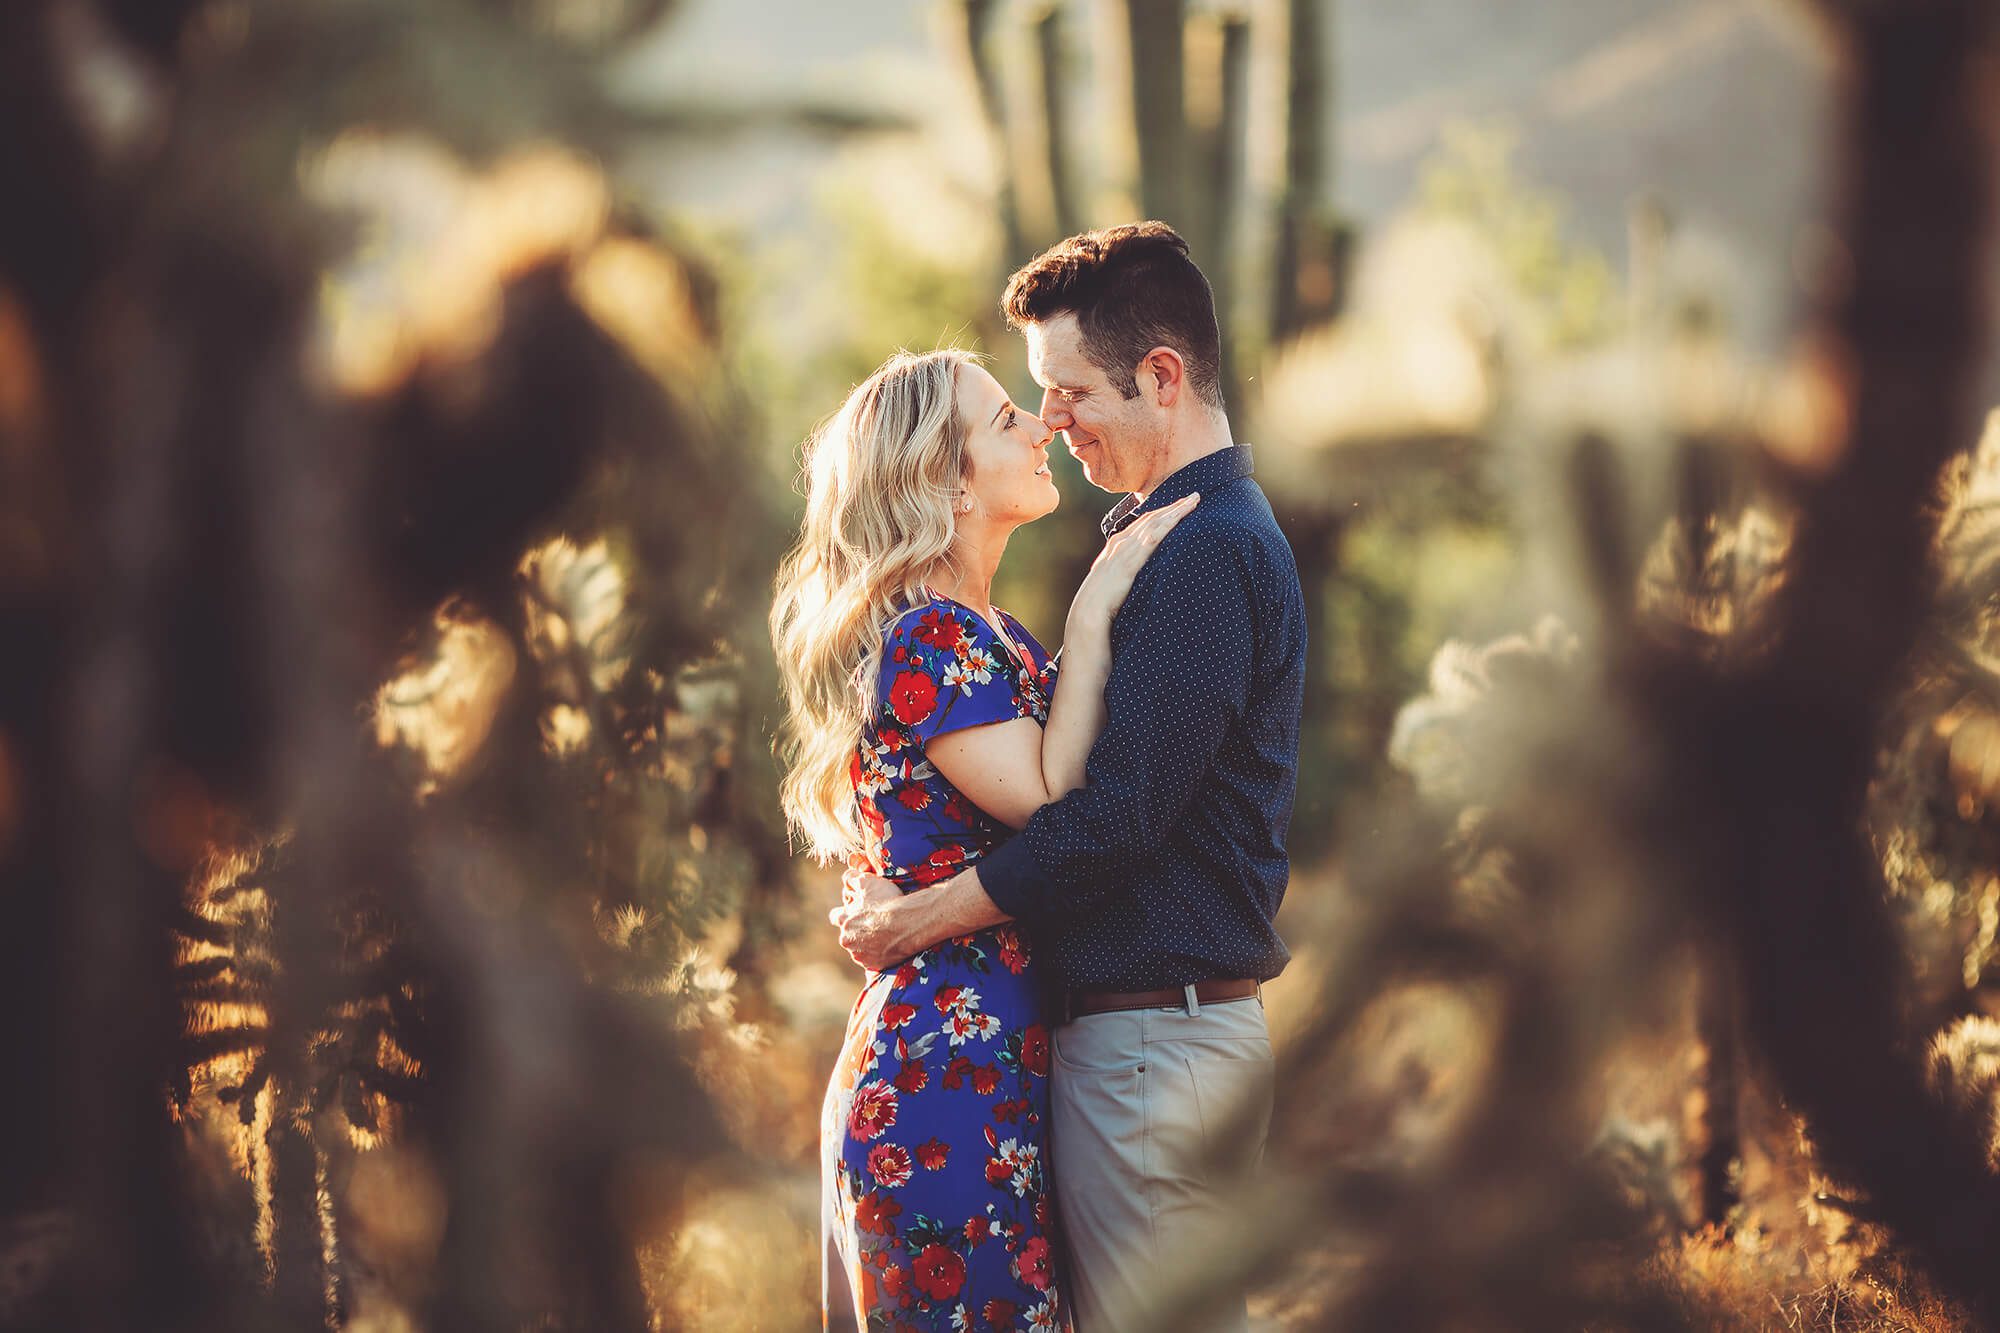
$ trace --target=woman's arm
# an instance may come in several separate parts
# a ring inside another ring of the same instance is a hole
[[[926,757],[956,789],[989,815],[1012,829],[1022,829],[1036,810],[1084,784],[1085,762],[1106,721],[1104,686],[1110,670],[1109,628],[1137,573],[1168,532],[1200,499],[1196,494],[1140,518],[1107,542],[1072,602],[1063,639],[1064,658],[1045,727],[1025,718],[957,730],[934,738],[926,745]]]

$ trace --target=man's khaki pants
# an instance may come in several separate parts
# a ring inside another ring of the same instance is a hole
[[[1190,997],[1182,1006],[1084,1015],[1056,1029],[1050,1160],[1069,1256],[1068,1284],[1077,1333],[1115,1333],[1152,1326],[1146,1313],[1168,1303],[1183,1311],[1182,1292],[1230,1248],[1231,1193],[1243,1186],[1262,1153],[1270,1119],[1272,1056],[1263,1007],[1259,998],[1199,1004]],[[1226,1289],[1207,1328],[1239,1331],[1247,1325],[1242,1292]]]

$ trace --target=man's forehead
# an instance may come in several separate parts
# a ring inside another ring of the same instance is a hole
[[[1030,373],[1040,382],[1054,377],[1072,381],[1088,374],[1091,363],[1082,355],[1077,324],[1073,315],[1065,313],[1028,326],[1027,344]]]

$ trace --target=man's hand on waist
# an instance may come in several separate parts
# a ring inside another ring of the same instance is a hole
[[[984,892],[974,868],[922,891],[904,894],[888,880],[865,874],[844,879],[843,903],[829,913],[829,921],[839,929],[841,946],[863,967],[875,972],[887,969],[941,941],[1008,920]]]

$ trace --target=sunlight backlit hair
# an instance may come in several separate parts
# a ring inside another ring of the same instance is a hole
[[[779,571],[770,627],[789,709],[779,734],[779,755],[786,767],[780,794],[789,824],[816,858],[842,857],[862,845],[849,771],[878,678],[884,632],[902,607],[921,598],[925,577],[949,557],[956,531],[955,510],[969,470],[965,426],[955,406],[960,368],[979,362],[975,354],[950,348],[922,354],[898,353],[856,388],[841,407],[807,442],[805,454],[806,509],[799,541]]]
[[[1018,329],[1067,313],[1075,315],[1085,354],[1127,401],[1139,395],[1134,369],[1156,346],[1169,346],[1183,358],[1189,384],[1203,404],[1223,409],[1219,328],[1211,285],[1190,257],[1188,243],[1165,222],[1147,221],[1079,233],[1058,242],[1020,268],[1008,281],[1000,305],[1011,327]]]

